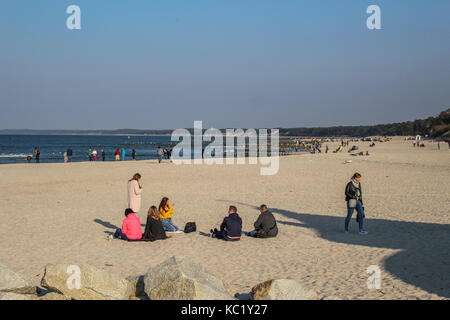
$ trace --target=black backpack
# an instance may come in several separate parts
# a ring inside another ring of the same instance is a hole
[[[196,230],[196,223],[194,222],[189,222],[187,223],[186,224],[184,230],[185,233],[189,233],[197,231]]]

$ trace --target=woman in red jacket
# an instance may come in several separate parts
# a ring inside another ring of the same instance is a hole
[[[132,209],[129,208],[125,210],[125,214],[126,218],[124,220],[122,225],[122,229],[117,229],[114,235],[114,239],[115,238],[126,240],[140,240],[142,237],[142,232],[140,220],[135,214]]]

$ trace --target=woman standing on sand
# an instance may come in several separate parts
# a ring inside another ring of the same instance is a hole
[[[141,183],[142,176],[138,173],[137,172],[130,181],[129,179],[128,186],[128,208],[132,208],[133,212],[138,213],[140,209],[141,205],[141,194],[143,190]]]
[[[345,193],[347,204],[347,216],[345,220],[345,232],[348,233],[348,229],[351,218],[355,208],[356,208],[357,212],[357,220],[359,224],[359,235],[365,235],[369,233],[364,230],[363,226],[364,214],[361,185],[360,182],[361,178],[361,174],[356,173],[352,176],[351,180],[347,185],[345,189]]]

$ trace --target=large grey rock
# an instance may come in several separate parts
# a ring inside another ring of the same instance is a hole
[[[151,300],[232,300],[233,298],[224,286],[223,282],[206,270],[200,265],[191,261],[183,256],[175,256],[154,267],[149,269],[144,278],[145,291]]]
[[[30,279],[11,270],[2,264],[0,264],[0,292],[10,292],[20,294],[36,294],[36,287],[32,284]]]
[[[252,288],[251,293],[254,300],[318,300],[318,296],[314,291],[307,288],[302,285],[294,279],[276,279],[264,282],[257,285]]]
[[[129,281],[107,271],[101,270],[89,265],[58,264],[56,265],[50,264],[46,266],[44,275],[41,282],[42,286],[54,292],[60,293],[68,298],[78,300],[128,300],[132,292],[132,288]]]

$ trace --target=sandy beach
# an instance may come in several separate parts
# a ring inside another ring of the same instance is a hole
[[[281,157],[278,175],[260,176],[260,165],[175,165],[166,161],[161,164],[151,160],[118,162],[0,165],[0,261],[14,271],[27,275],[38,285],[42,277],[45,265],[49,263],[86,263],[126,277],[143,274],[149,269],[177,253],[201,264],[222,280],[233,292],[247,293],[252,286],[269,279],[291,277],[312,288],[322,297],[335,296],[346,299],[450,299],[450,150],[443,142],[439,151],[435,143],[425,142],[425,148],[413,148],[412,142],[396,136],[392,141],[369,148],[369,142],[349,143],[359,146],[360,151],[369,150],[371,156],[351,156],[346,152],[334,154],[337,143],[329,143],[330,153],[302,154]],[[142,208],[138,215],[144,225],[149,206],[158,204],[163,196],[168,196],[174,207],[174,223],[182,228],[190,220],[196,222],[198,231],[205,233],[220,224],[230,204],[236,205],[243,220],[243,231],[251,231],[258,214],[257,206],[266,203],[278,220],[279,236],[272,239],[242,238],[240,242],[230,243],[210,238],[199,233],[174,235],[172,239],[162,241],[134,243],[117,240],[108,241],[108,236],[121,226],[127,201],[127,182],[138,171],[143,177]],[[350,235],[343,232],[346,209],[343,189],[355,171],[361,173],[368,236],[358,236],[355,214],[350,226]],[[369,276],[366,271],[371,264],[381,268],[382,290],[368,290],[366,282]]]

